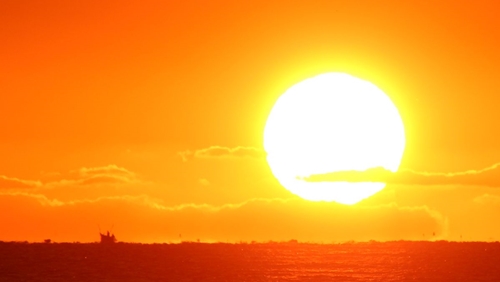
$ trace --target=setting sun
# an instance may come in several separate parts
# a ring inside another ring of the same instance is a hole
[[[0,160],[0,281],[292,281],[500,281],[500,103],[500,1],[380,1],[350,0],[288,1],[282,0],[228,1],[89,0],[85,1],[34,0],[26,1],[0,1],[0,94]]]
[[[290,88],[278,99],[269,116],[264,130],[264,147],[267,154],[267,160],[273,173],[282,185],[291,192],[305,199],[315,201],[333,201],[345,204],[354,204],[378,192],[384,187],[386,183],[366,182],[351,183],[347,182],[307,182],[302,179],[311,175],[350,170],[362,171],[376,167],[381,167],[394,172],[398,169],[405,146],[404,126],[397,109],[392,102],[381,90],[371,83],[343,73],[326,73],[303,81]]]

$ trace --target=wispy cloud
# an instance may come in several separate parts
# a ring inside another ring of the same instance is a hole
[[[77,172],[83,177],[89,177],[99,175],[106,175],[123,176],[129,178],[135,177],[135,173],[132,172],[122,167],[112,164],[109,165],[100,167],[92,167],[90,168],[84,167],[76,171]]]
[[[7,176],[0,175],[0,189],[28,189],[37,188],[42,186],[42,183],[39,181],[28,180],[24,180],[16,178],[7,177]]]
[[[500,187],[500,164],[498,163],[489,167],[478,170],[470,170],[461,172],[449,173],[442,173],[420,172],[407,169],[403,169],[396,172],[392,172],[381,167],[373,168],[363,171],[342,171],[313,175],[301,179],[311,182],[323,182],[327,181],[336,182],[342,181],[353,182],[382,182],[390,184],[411,185],[466,185],[481,186]]]
[[[246,147],[240,146],[232,148],[225,147],[219,146],[210,146],[212,147],[197,150],[195,151],[186,150],[178,153],[181,157],[183,161],[187,161],[192,158],[216,158],[239,157],[243,157],[260,158],[265,156],[264,151],[258,148],[252,147]]]
[[[44,195],[40,194],[33,193],[27,192],[1,192],[0,196],[5,198],[6,197],[25,198],[34,200],[37,202],[42,206],[48,206],[53,207],[62,206],[66,204],[68,204],[63,202],[56,199],[50,199]]]
[[[121,167],[112,164],[107,166],[97,167],[88,168],[84,167],[76,171],[73,171],[72,177],[68,180],[63,181],[62,183],[69,184],[87,185],[104,184],[134,183],[139,181],[136,174],[122,167]]]
[[[57,174],[52,174],[52,180],[47,182],[21,179],[0,175],[0,189],[20,190],[35,189],[40,189],[58,187],[69,186],[102,185],[135,183],[140,183],[141,181],[136,174],[124,168],[114,165],[110,165],[106,166],[86,168],[86,167],[71,172],[65,176],[59,173]]]

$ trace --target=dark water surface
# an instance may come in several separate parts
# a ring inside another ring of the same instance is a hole
[[[315,244],[287,243],[247,244],[200,244],[196,243],[143,245],[118,243],[113,245],[89,244],[42,244],[0,243],[0,281],[197,281],[453,281],[500,281],[500,243],[414,242],[388,242],[384,243]]]

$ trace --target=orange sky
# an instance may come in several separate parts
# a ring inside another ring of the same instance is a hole
[[[213,1],[0,1],[0,114],[0,240],[97,241],[98,224],[103,229],[113,226],[119,241],[174,242],[179,240],[236,241],[298,239],[304,241],[333,242],[352,240],[433,239],[461,240],[500,240],[500,188],[498,168],[490,166],[500,162],[500,94],[500,24],[497,1],[370,1]],[[385,91],[399,108],[406,129],[407,145],[401,168],[418,176],[389,184],[382,192],[354,206],[303,201],[282,188],[270,172],[262,151],[263,128],[268,114],[277,98],[292,84],[327,71],[341,71],[371,81]],[[456,173],[471,170],[466,176]]]

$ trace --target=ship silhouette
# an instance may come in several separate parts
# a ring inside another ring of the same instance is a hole
[[[117,240],[114,234],[110,234],[110,233],[108,230],[106,234],[100,233],[100,243],[105,244],[112,244],[116,242]]]

